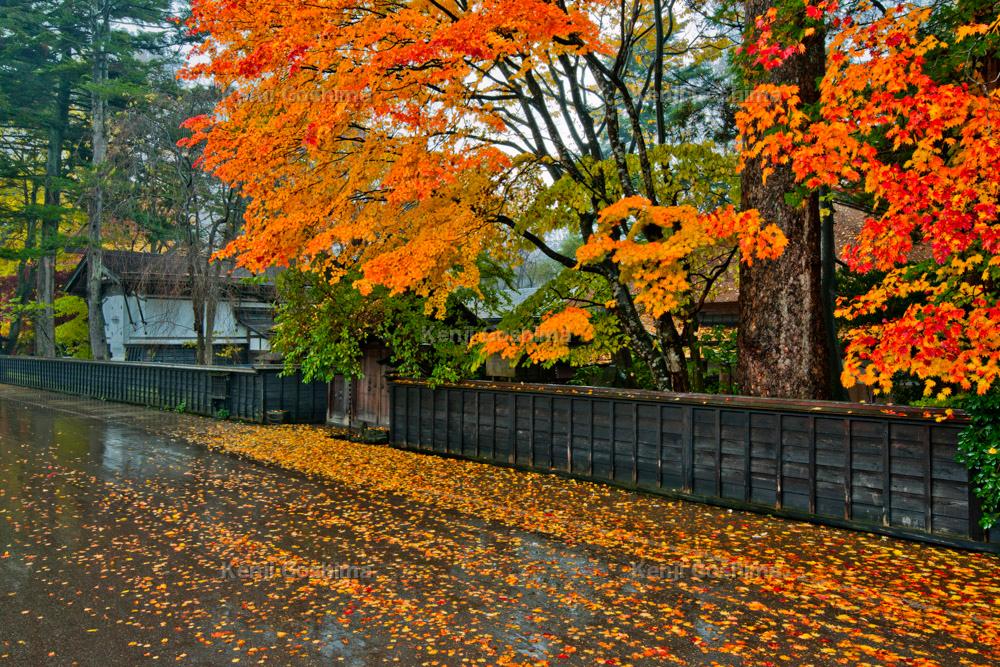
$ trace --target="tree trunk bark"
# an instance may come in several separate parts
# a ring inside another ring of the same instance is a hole
[[[666,358],[656,346],[653,337],[647,329],[636,307],[627,285],[621,282],[616,271],[608,268],[610,275],[606,275],[616,306],[615,312],[631,344],[631,351],[641,359],[649,370],[656,388],[663,391],[671,391],[673,387],[672,374]]]
[[[669,376],[669,391],[684,393],[691,391],[689,366],[682,334],[678,330],[671,313],[666,313],[659,318],[656,323],[656,337],[665,360]]]
[[[208,366],[214,365],[214,327],[216,318],[218,301],[216,286],[219,276],[210,266],[208,257],[204,257],[199,253],[200,248],[193,242],[188,249],[189,268],[194,326],[196,337],[196,364]]]
[[[88,233],[88,266],[87,289],[89,339],[92,357],[97,360],[105,360],[109,357],[102,300],[103,257],[101,228],[103,215],[104,193],[103,187],[104,169],[107,152],[106,121],[106,101],[101,87],[107,80],[107,59],[104,40],[109,28],[109,19],[104,2],[96,2],[95,7],[94,46],[92,69],[93,90],[91,96],[92,113],[93,175],[94,179],[90,203]]]
[[[208,366],[214,365],[214,327],[216,316],[218,303],[212,290],[209,290],[205,300],[204,333],[204,356],[202,364]]]
[[[747,163],[742,175],[742,204],[744,209],[756,208],[766,221],[776,224],[788,238],[789,243],[782,256],[774,261],[755,262],[752,266],[741,265],[739,303],[740,316],[738,381],[742,392],[752,395],[808,399],[830,398],[829,342],[825,326],[821,277],[821,226],[818,197],[813,194],[799,206],[789,206],[784,197],[796,188],[790,165],[777,165],[765,184],[761,178],[762,166],[760,159]],[[758,77],[750,78],[750,84],[765,82],[799,85],[802,103],[807,105],[818,100],[818,83],[823,74],[825,61],[824,36],[819,32],[806,40],[804,53],[794,55],[778,68]],[[774,5],[774,0],[745,0],[747,35],[755,34],[755,18]]]
[[[196,346],[195,350],[196,354],[195,363],[199,365],[204,365],[205,349],[205,322],[204,318],[205,312],[205,304],[202,298],[192,293],[192,300],[193,322],[196,339]]]
[[[189,256],[189,269],[193,323],[194,332],[196,337],[195,358],[195,363],[199,365],[204,364],[206,338],[205,333],[205,313],[204,282],[198,274],[194,259]],[[189,253],[193,254],[190,248]]]
[[[38,308],[33,318],[34,332],[34,354],[40,357],[54,357],[56,353],[54,305],[56,256],[58,251],[58,238],[61,210],[62,153],[68,121],[70,94],[69,80],[65,76],[60,79],[54,116],[49,132],[45,178],[44,207],[40,227],[40,255],[36,270],[36,297]]]
[[[34,346],[35,356],[44,357],[55,357],[54,289],[55,261],[54,256],[46,255],[39,258],[36,274],[36,296],[38,303],[38,309],[34,318]],[[47,223],[43,228],[43,232],[48,232]],[[45,234],[51,239],[56,234]]]

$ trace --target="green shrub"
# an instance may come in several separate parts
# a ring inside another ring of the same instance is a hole
[[[57,298],[54,303],[55,316],[60,323],[55,328],[56,342],[58,349],[65,355],[81,359],[91,359],[91,352],[89,338],[87,302],[79,297],[67,295]]]
[[[981,500],[982,510],[981,524],[983,528],[989,528],[1000,521],[1000,389],[995,389],[982,396],[971,396],[966,399],[963,406],[971,418],[971,424],[959,435],[958,460],[970,469],[975,492]]]

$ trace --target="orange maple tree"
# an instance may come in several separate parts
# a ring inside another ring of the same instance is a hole
[[[686,270],[705,248],[728,248],[724,262],[741,255],[747,261],[780,253],[781,236],[749,214],[685,199],[689,185],[677,183],[676,156],[664,150],[663,79],[649,72],[667,68],[663,53],[678,27],[671,14],[640,2],[631,8],[609,1],[488,0],[472,4],[431,0],[314,3],[303,0],[194,0],[190,28],[206,37],[191,59],[185,76],[208,77],[232,92],[212,115],[190,119],[191,143],[204,142],[204,166],[228,182],[238,184],[249,199],[244,235],[228,249],[249,270],[292,264],[320,271],[335,281],[349,273],[362,275],[355,284],[363,293],[377,285],[425,297],[433,313],[443,313],[447,296],[460,288],[479,289],[479,258],[515,262],[525,247],[537,249],[567,270],[584,272],[604,281],[611,298],[602,306],[616,317],[634,355],[646,365],[659,388],[687,389],[683,344],[692,336],[671,315],[677,304],[688,304],[688,322],[719,273],[695,287]],[[569,310],[556,309],[534,334],[493,335],[487,347],[546,361],[565,355],[567,335],[586,342],[593,307],[570,303]],[[564,218],[523,214],[546,191],[553,210],[566,210]],[[581,254],[566,253],[550,242],[554,232],[575,234]],[[686,41],[678,53],[692,54],[703,47]],[[655,124],[643,117],[653,107]]]
[[[854,272],[884,272],[884,278],[865,294],[841,302],[838,315],[849,322],[869,321],[850,327],[842,380],[848,387],[860,381],[888,393],[898,372],[923,379],[926,395],[948,396],[954,387],[984,393],[1000,378],[1000,219],[1000,89],[977,73],[975,59],[962,59],[944,83],[928,72],[928,56],[961,51],[971,41],[998,32],[1000,21],[959,26],[949,44],[926,29],[932,10],[901,6],[866,25],[843,21],[830,46],[818,115],[802,107],[795,86],[760,86],[751,94],[738,118],[746,156],[763,156],[771,165],[790,164],[803,188],[830,187],[832,191],[870,197],[875,209],[846,253],[846,262]],[[887,315],[893,303],[911,303],[899,317]]]

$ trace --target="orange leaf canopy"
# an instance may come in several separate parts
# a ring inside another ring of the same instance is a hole
[[[618,77],[619,61],[634,61],[639,37],[653,32],[640,24],[629,38],[619,38],[620,23],[631,9],[610,0],[549,1],[531,0],[436,1],[194,0],[191,29],[207,36],[184,74],[190,78],[209,77],[232,91],[212,116],[191,119],[189,145],[204,143],[204,166],[240,188],[250,201],[243,236],[225,250],[251,271],[292,264],[320,272],[331,280],[358,272],[355,286],[364,294],[378,285],[428,298],[428,308],[441,315],[446,297],[459,288],[479,289],[478,260],[514,261],[524,244],[543,245],[547,233],[566,230],[565,219],[550,212],[571,210],[584,245],[575,268],[624,287],[606,309],[622,311],[633,320],[631,344],[644,344],[649,364],[664,354],[645,333],[641,317],[669,318],[676,305],[692,300],[686,261],[701,247],[738,246],[744,261],[775,256],[783,249],[784,237],[752,212],[702,211],[686,205],[660,206],[656,192],[673,168],[669,153],[643,140],[641,107]],[[572,307],[551,313],[533,333],[483,342],[490,349],[526,354],[545,363],[568,355],[570,340],[592,341],[596,331],[588,310]],[[636,148],[612,147],[610,157],[600,143],[619,144],[619,115],[629,116]],[[569,270],[575,260],[549,248],[547,254]],[[621,76],[649,81],[641,65]],[[632,197],[632,179],[641,180],[644,197]],[[647,7],[641,21],[653,21]]]
[[[515,55],[526,69],[564,53],[602,50],[597,28],[601,5],[581,2],[574,7],[536,0],[487,0],[472,4],[430,1],[194,0],[190,28],[207,36],[183,74],[190,78],[209,77],[231,92],[212,117],[191,118],[189,145],[204,142],[204,166],[229,183],[239,184],[250,201],[243,236],[226,250],[252,271],[295,263],[338,276],[348,264],[362,268],[362,291],[374,283],[441,299],[456,287],[479,285],[475,259],[483,252],[502,253],[503,232],[484,222],[497,207],[495,177],[510,165],[511,155],[497,147],[506,128],[502,80],[524,76],[504,65]]]

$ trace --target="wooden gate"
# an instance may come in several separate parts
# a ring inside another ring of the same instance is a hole
[[[361,363],[362,371],[361,377],[350,381],[339,375],[330,383],[329,398],[328,423],[348,427],[358,427],[363,425],[388,428],[390,424],[390,407],[389,386],[386,375],[389,352],[385,346],[372,344],[364,347]]]

